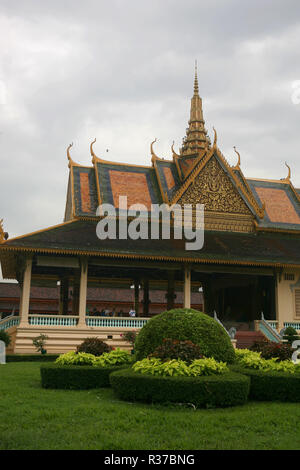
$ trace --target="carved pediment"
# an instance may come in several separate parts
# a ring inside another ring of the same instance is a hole
[[[179,204],[204,204],[205,207],[205,211],[216,212],[220,212],[236,214],[252,215],[250,210],[232,181],[220,164],[214,155],[202,169],[192,182],[187,188],[178,201]]]

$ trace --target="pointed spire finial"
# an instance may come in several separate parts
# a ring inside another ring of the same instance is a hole
[[[197,64],[197,60],[195,60],[195,70],[194,87],[194,95],[198,95],[199,93],[198,81]]]

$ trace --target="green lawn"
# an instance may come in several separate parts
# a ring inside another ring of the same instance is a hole
[[[244,406],[226,409],[195,410],[191,407],[177,405],[166,407],[122,402],[115,398],[111,389],[103,389],[87,391],[62,391],[41,389],[39,363],[9,363],[0,367],[0,450],[7,450],[89,449],[104,450],[154,450],[251,449],[300,449],[300,404],[260,403],[252,402]]]

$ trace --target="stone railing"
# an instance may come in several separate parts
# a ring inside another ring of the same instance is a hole
[[[266,320],[266,321],[273,329],[278,330],[278,321],[274,320]]]
[[[76,326],[78,322],[78,316],[70,316],[64,315],[66,316],[58,315],[29,315],[29,325],[44,326]]]
[[[294,321],[290,322],[284,322],[284,328],[291,327],[292,327],[297,330],[300,330],[300,321]]]
[[[143,327],[147,322],[149,318],[132,317],[134,318],[114,317],[86,317],[86,322],[87,326],[92,327],[101,327],[124,328],[128,328],[139,329]]]
[[[18,316],[9,316],[1,320],[0,321],[0,330],[6,330],[14,326],[16,326],[18,325],[20,321],[20,317]]]
[[[147,322],[148,318],[135,317],[131,318],[131,317],[126,318],[122,317],[87,317],[85,319],[87,327],[98,328],[118,328],[122,329],[126,328],[139,329],[143,327]],[[29,314],[28,320],[29,326],[48,326],[71,327],[77,327],[79,316],[38,314]],[[9,316],[0,321],[0,330],[6,330],[14,326],[18,326],[20,322],[20,316]]]

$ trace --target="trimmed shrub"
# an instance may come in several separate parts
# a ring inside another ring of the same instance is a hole
[[[280,361],[290,360],[292,356],[294,350],[292,348],[290,344],[284,343],[278,343],[266,341],[256,341],[249,350],[256,352],[260,352],[262,358],[267,359],[277,358]]]
[[[110,373],[119,369],[123,366],[102,367],[88,366],[67,366],[55,364],[48,364],[46,365],[42,365],[40,369],[42,388],[58,389],[81,390],[96,388],[108,387],[110,386],[109,377]]]
[[[236,366],[232,366],[232,370],[243,375],[247,375],[250,379],[250,388],[249,399],[253,400],[262,401],[298,402],[300,402],[300,374],[293,374],[282,372],[267,372],[258,370],[248,369]]]
[[[169,338],[164,338],[162,344],[155,349],[155,351],[149,356],[152,357],[157,358],[162,360],[179,359],[188,363],[192,362],[194,359],[198,359],[203,358],[200,347],[188,340],[184,341],[176,340]]]
[[[0,330],[0,340],[4,342],[6,346],[7,347],[11,342],[11,336],[4,330]]]
[[[135,372],[131,369],[124,369],[110,374],[110,383],[117,397],[122,400],[135,401],[147,403],[187,403],[192,404],[198,407],[225,407],[244,404],[247,400],[249,392],[250,381],[248,377],[237,373],[231,372],[222,375],[218,375],[195,377],[167,377],[146,375]]]
[[[143,327],[140,331],[136,339],[134,348],[137,360],[141,360],[154,352],[156,348],[162,345],[164,337],[182,341],[188,340],[199,346],[202,354],[206,357],[213,357],[217,360],[229,363],[233,363],[235,359],[235,353],[230,338],[222,326],[212,318],[205,314],[192,309],[174,309],[152,317]]]
[[[98,338],[86,338],[77,348],[77,352],[82,352],[90,354],[92,354],[95,356],[99,356],[112,350],[112,347],[105,343],[105,342]]]
[[[297,332],[295,328],[291,327],[287,327],[284,331],[284,333],[283,340],[287,341],[288,344],[292,344],[295,341],[300,339],[300,337]]]
[[[53,362],[60,356],[57,354],[10,354],[6,355],[6,362]]]

